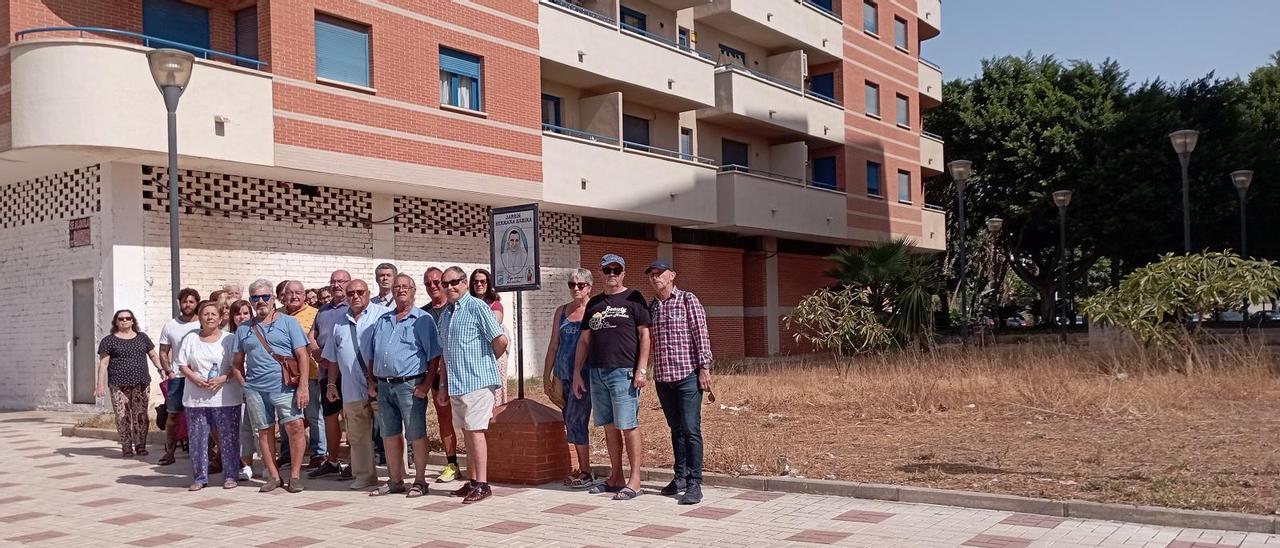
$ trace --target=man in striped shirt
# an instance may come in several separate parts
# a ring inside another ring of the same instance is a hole
[[[712,356],[704,307],[693,293],[675,287],[676,273],[668,262],[658,259],[645,270],[657,294],[650,303],[654,375],[658,397],[671,432],[674,458],[674,478],[660,493],[668,496],[683,493],[679,504],[696,504],[702,501],[701,489],[703,457],[703,440],[701,432],[702,391],[710,389]]]
[[[437,393],[437,400],[448,398],[455,430],[461,429],[464,433],[468,455],[467,471],[471,481],[452,492],[452,496],[464,497],[462,503],[469,504],[483,500],[492,494],[487,478],[487,446],[485,436],[493,412],[496,389],[504,380],[499,378],[496,359],[506,351],[509,342],[487,304],[470,294],[466,272],[457,265],[444,271],[441,281],[449,302],[439,320],[439,334],[445,365],[440,371],[441,385],[447,387],[446,393]]]

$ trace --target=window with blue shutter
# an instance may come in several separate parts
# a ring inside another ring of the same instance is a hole
[[[185,48],[165,44],[153,43],[147,45],[154,48],[171,47],[185,50],[200,58],[205,58],[207,54],[194,48],[210,49],[209,13],[207,8],[190,4],[177,0],[144,0],[142,5],[143,13],[143,34],[193,47]]]
[[[440,47],[439,54],[441,90],[440,97],[441,104],[478,111],[482,111],[482,59],[477,56],[448,48]]]
[[[912,194],[911,189],[911,176],[910,172],[904,171],[898,171],[898,198],[900,202],[906,203],[910,203]]]
[[[371,88],[369,27],[355,23],[317,14],[315,24],[316,74],[318,78],[348,83]]]
[[[835,100],[834,88],[835,90],[834,73],[828,73],[810,76],[810,91],[814,94],[826,99],[833,101]]]
[[[813,183],[817,186],[830,189],[837,189],[838,185],[836,157],[832,156],[813,158]]]
[[[876,197],[882,196],[881,191],[882,184],[881,164],[874,162],[867,162],[866,170],[867,174],[867,194]]]
[[[258,59],[258,34],[257,5],[239,10],[234,13],[235,23],[235,47],[237,56],[253,59]],[[238,65],[250,68],[259,68],[256,64],[238,60]]]

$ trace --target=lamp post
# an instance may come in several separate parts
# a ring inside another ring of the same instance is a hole
[[[989,233],[991,241],[992,259],[992,285],[990,311],[993,323],[992,328],[993,334],[998,332],[1001,323],[1000,314],[998,314],[998,305],[1000,285],[1000,278],[998,275],[999,254],[997,254],[997,243],[1004,221],[1000,218],[992,218],[987,220],[986,227]]]
[[[960,328],[960,335],[962,342],[967,341],[968,327],[968,317],[966,313],[967,292],[966,287],[966,259],[964,245],[966,228],[964,190],[966,184],[972,173],[972,162],[967,160],[953,160],[947,164],[947,168],[954,181],[958,198],[957,202],[958,206],[958,257],[961,323]]]
[[[193,70],[194,56],[187,52],[168,48],[149,51],[147,57],[151,75],[162,94],[167,112],[167,121],[168,143],[169,220],[172,308],[174,317],[180,315],[178,300],[178,293],[181,288],[180,275],[179,212],[179,178],[177,168],[177,126],[176,111],[178,102],[190,79]]]
[[[1065,342],[1068,311],[1067,282],[1066,266],[1067,262],[1067,253],[1065,231],[1066,210],[1072,200],[1072,190],[1059,190],[1052,193],[1054,204],[1058,207],[1060,235],[1059,280],[1059,289],[1062,312],[1062,336]]]
[[[1239,199],[1241,257],[1248,259],[1247,238],[1246,207],[1247,203],[1247,192],[1253,177],[1253,170],[1238,170],[1230,174],[1233,185],[1237,191]],[[1247,335],[1249,302],[1247,297],[1242,304],[1242,318],[1241,323],[1242,329]]]
[[[1188,168],[1190,157],[1196,146],[1199,134],[1197,130],[1184,129],[1169,134],[1172,145],[1178,155],[1181,167],[1183,218],[1184,252],[1191,253],[1191,227]]]

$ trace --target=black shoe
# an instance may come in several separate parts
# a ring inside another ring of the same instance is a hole
[[[456,497],[467,497],[478,485],[476,481],[470,480],[459,488],[451,492],[449,496]]]
[[[700,483],[692,482],[688,484],[683,496],[677,501],[682,505],[691,505],[700,503],[703,497]]]
[[[353,478],[353,474],[350,465],[343,465],[339,462],[339,467],[340,469],[338,479],[341,480],[349,480]]]
[[[670,496],[678,494],[686,490],[686,480],[678,478],[673,480],[660,491],[660,495],[666,496]]]
[[[333,474],[341,472],[338,464],[327,460],[325,461],[306,474],[309,479],[313,479]]]
[[[385,466],[387,464],[385,454],[383,453],[377,453],[375,456],[377,465],[381,466]]]

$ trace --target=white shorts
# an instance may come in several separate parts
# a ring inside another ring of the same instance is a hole
[[[455,429],[460,429],[464,431],[486,431],[493,415],[496,387],[486,387],[458,396],[450,396],[450,405],[452,409],[452,418]]]

